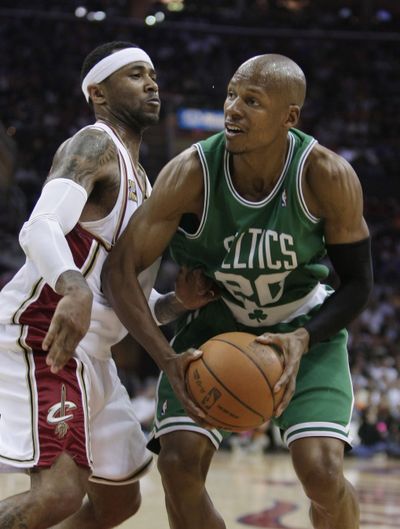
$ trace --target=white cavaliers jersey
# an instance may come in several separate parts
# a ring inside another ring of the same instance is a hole
[[[118,151],[120,174],[120,187],[116,202],[112,210],[105,218],[96,221],[79,223],[65,236],[76,264],[85,277],[94,294],[91,323],[88,332],[79,345],[89,354],[101,359],[110,357],[110,347],[118,342],[126,335],[127,331],[121,323],[102,292],[100,276],[103,264],[110,250],[124,229],[135,210],[140,206],[152,190],[147,178],[143,181],[138,174],[127,150],[113,130],[103,123],[98,122],[82,130],[89,128],[101,130],[110,136]],[[24,265],[0,293],[0,322],[7,332],[0,334],[0,348],[11,350],[40,351],[52,317],[58,302],[61,298],[42,278],[31,260],[27,259]],[[140,275],[139,279],[147,300],[154,284],[159,265],[159,261]]]

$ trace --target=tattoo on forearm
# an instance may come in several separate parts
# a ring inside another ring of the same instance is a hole
[[[12,513],[9,513],[4,516],[4,518],[0,516],[0,525],[2,529],[28,529],[28,522],[22,508],[15,508]]]
[[[187,311],[179,301],[177,301],[175,294],[172,292],[166,295],[158,300],[155,307],[155,313],[157,320],[163,324],[167,324],[173,321],[180,315]]]

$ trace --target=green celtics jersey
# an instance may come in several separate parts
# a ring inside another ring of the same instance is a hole
[[[328,275],[328,268],[319,262],[325,253],[322,221],[312,215],[305,204],[302,192],[301,177],[305,161],[317,140],[296,129],[291,129],[288,134],[289,146],[284,168],[272,192],[265,198],[257,202],[246,200],[235,189],[230,172],[230,155],[225,148],[224,133],[219,133],[195,145],[203,168],[204,182],[204,208],[200,223],[190,216],[185,216],[171,243],[171,253],[177,264],[192,267],[200,267],[221,286],[223,300],[239,323],[252,327],[260,326],[264,327],[290,321],[323,302],[330,290],[319,282]]]

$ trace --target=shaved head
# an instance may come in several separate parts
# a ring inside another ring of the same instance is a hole
[[[298,105],[301,108],[304,102],[306,91],[306,81],[304,73],[298,65],[292,60],[282,55],[276,54],[266,54],[253,57],[242,64],[232,77],[232,81],[245,81],[258,86],[268,91],[279,93],[285,99],[288,104]]]

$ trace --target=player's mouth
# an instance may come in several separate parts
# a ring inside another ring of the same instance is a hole
[[[154,96],[146,100],[145,103],[152,106],[160,106],[160,99],[158,97]]]
[[[226,137],[231,138],[232,138],[238,135],[239,134],[243,133],[243,130],[239,127],[236,125],[231,124],[229,123],[225,123],[225,133]]]

